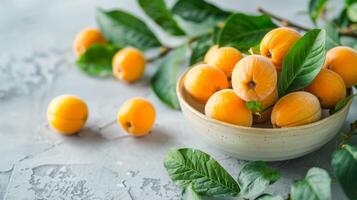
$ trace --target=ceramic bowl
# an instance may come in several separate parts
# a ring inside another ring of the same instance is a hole
[[[316,122],[309,124],[295,127],[283,128],[269,128],[247,127],[235,125],[219,121],[208,117],[204,115],[204,105],[197,102],[184,90],[184,81],[187,70],[179,79],[177,83],[176,90],[183,114],[194,129],[194,132],[200,136],[204,140],[211,145],[228,153],[235,157],[246,160],[253,160],[274,161],[285,160],[299,157],[305,155],[318,149],[332,139],[340,130],[348,114],[351,102],[339,111]]]

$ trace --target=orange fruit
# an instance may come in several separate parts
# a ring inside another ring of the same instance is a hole
[[[142,136],[148,134],[152,128],[155,121],[156,114],[155,109],[151,103],[147,100],[143,98],[132,98],[123,103],[120,108],[118,112],[117,117],[118,122],[125,131],[129,134],[135,136]]]
[[[217,91],[223,89],[228,88],[228,81],[223,71],[216,67],[206,64],[198,64],[188,71],[185,77],[184,84],[185,89],[193,98],[202,103],[205,103],[209,98],[212,95]]]

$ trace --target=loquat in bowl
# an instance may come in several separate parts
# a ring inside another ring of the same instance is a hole
[[[232,94],[233,89],[221,88],[221,90],[213,94],[211,98],[206,103],[198,100],[188,92],[185,86],[185,80],[188,74],[191,69],[187,69],[179,79],[176,86],[176,91],[182,112],[196,133],[211,145],[240,159],[249,160],[277,161],[291,159],[303,156],[318,149],[335,137],[343,125],[351,105],[351,101],[337,112],[330,115],[326,110],[321,113],[321,108],[317,106],[319,99],[310,93],[302,91],[291,93],[278,101],[275,105],[272,113],[275,128],[271,123],[265,123],[253,122],[246,109],[239,113],[234,109],[239,109],[243,103],[235,97],[231,100],[227,100]],[[309,119],[303,118],[308,124],[299,125],[299,118],[294,122],[290,120],[291,127],[283,125],[288,125],[289,116],[298,115],[303,116],[299,110],[289,111],[284,110],[284,106],[290,106],[285,104],[287,98],[302,99],[304,106],[312,107]],[[219,99],[225,99],[222,104],[212,105],[212,101],[219,101]],[[218,109],[223,103],[228,109]],[[275,107],[278,103],[281,110]],[[280,117],[285,114],[286,118]],[[216,118],[211,117],[216,115]]]

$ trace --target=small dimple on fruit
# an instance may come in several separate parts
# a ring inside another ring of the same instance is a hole
[[[266,57],[271,58],[272,55],[271,54],[269,50],[266,54]]]
[[[254,81],[250,80],[252,81],[249,81],[247,85],[248,85],[248,88],[254,90],[256,85]]]

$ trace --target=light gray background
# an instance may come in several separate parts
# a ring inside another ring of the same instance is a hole
[[[208,146],[196,136],[194,132],[186,122],[181,112],[169,109],[160,102],[149,88],[149,80],[158,64],[148,65],[145,77],[140,82],[130,85],[111,79],[102,80],[89,77],[78,71],[74,64],[75,59],[72,54],[71,45],[75,34],[84,27],[95,26],[94,14],[96,7],[111,8],[122,8],[137,14],[157,30],[157,26],[148,20],[135,2],[128,0],[58,0],[54,1],[36,0],[2,0],[0,8],[0,199],[12,200],[17,199],[105,199],[142,200],[179,199],[180,190],[170,180],[163,166],[163,159],[169,148],[178,147],[193,147],[201,149],[213,155],[235,177],[244,162],[233,158]],[[65,93],[75,94],[86,100],[90,109],[90,117],[85,129],[77,136],[67,137],[57,134],[49,128],[46,122],[46,109],[50,99]],[[119,105],[129,98],[135,96],[142,96],[152,100],[157,110],[157,120],[151,135],[141,138],[127,137],[116,123],[105,130],[99,128],[114,119]],[[304,157],[283,162],[275,162],[270,165],[281,169],[283,177],[268,191],[286,195],[292,181],[303,177],[309,168],[315,166],[325,168],[331,172],[330,163],[331,152],[335,149],[337,143],[335,139],[319,150]],[[225,8],[254,13],[258,5],[307,26],[311,25],[304,13],[307,7],[307,1],[297,0],[223,0],[216,3]],[[334,199],[342,200],[346,199],[334,177],[333,184]],[[355,101],[344,127],[357,117]],[[342,1],[334,1],[339,3],[331,5],[332,10],[337,10]],[[167,35],[159,34],[160,39],[167,41]],[[177,39],[168,42],[178,43]]]

